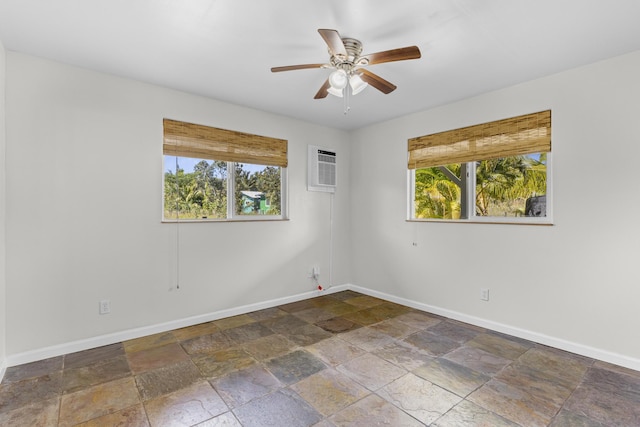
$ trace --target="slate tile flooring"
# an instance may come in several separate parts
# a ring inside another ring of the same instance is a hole
[[[280,427],[313,426],[463,426],[544,426],[561,427],[584,426],[640,426],[640,373],[357,293],[345,291],[129,341],[9,368],[0,387],[0,426],[275,426]]]

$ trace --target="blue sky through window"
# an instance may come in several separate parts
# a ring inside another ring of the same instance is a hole
[[[185,171],[185,173],[190,173],[194,171],[194,166],[203,159],[190,158],[186,157],[178,157],[178,163],[179,167]],[[164,172],[168,172],[175,173],[176,167],[176,156],[164,155]],[[243,163],[243,169],[252,173],[264,170],[265,166]]]

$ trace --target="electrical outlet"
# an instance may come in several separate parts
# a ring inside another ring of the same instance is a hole
[[[110,300],[101,300],[99,304],[99,314],[103,315],[104,314],[109,314],[111,310],[110,305]]]
[[[480,299],[484,301],[489,301],[489,289],[487,288],[481,288],[480,291]]]
[[[318,266],[314,266],[312,272],[313,276],[317,278],[320,274],[320,268]]]

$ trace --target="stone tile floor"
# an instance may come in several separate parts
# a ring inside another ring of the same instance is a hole
[[[9,368],[0,387],[0,426],[318,426],[502,426],[640,426],[640,373],[349,291],[345,291],[129,341]]]

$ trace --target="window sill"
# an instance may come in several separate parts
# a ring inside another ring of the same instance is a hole
[[[200,223],[235,223],[240,222],[244,223],[251,222],[285,222],[289,221],[289,218],[262,218],[250,219],[246,218],[232,219],[226,219],[193,219],[173,220],[169,220],[163,219],[160,223],[167,224],[177,224]]]
[[[407,219],[406,222],[425,223],[437,223],[460,224],[491,224],[510,225],[533,226],[554,226],[552,220],[524,221],[511,220],[511,221],[495,219],[479,220],[454,220],[432,219]]]

